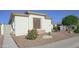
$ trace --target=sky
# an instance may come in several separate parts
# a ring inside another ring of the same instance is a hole
[[[64,17],[70,15],[74,15],[79,17],[79,10],[31,10],[34,12],[46,13],[48,16],[52,18],[52,22],[55,23],[60,23]],[[10,17],[11,12],[19,12],[23,13],[27,11],[28,10],[0,10],[0,23],[7,24],[8,24]]]

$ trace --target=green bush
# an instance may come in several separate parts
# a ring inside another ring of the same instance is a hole
[[[31,30],[33,31],[28,32],[27,39],[32,40],[36,39],[38,35],[37,34],[37,30],[35,29]]]
[[[48,35],[51,35],[51,32],[48,32]]]
[[[56,31],[59,31],[60,29],[60,27],[59,26],[55,26],[52,28]]]
[[[79,29],[75,29],[74,31],[75,33],[79,33]]]
[[[77,25],[77,29],[79,29],[79,25]]]

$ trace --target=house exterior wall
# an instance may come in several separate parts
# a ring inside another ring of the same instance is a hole
[[[12,23],[12,27],[14,30],[12,31],[14,31],[16,36],[25,35],[29,34],[28,33],[28,30],[32,30],[33,28],[33,18],[40,18],[40,29],[37,30],[43,30],[48,33],[49,32],[51,32],[51,27],[52,29],[51,24],[51,19],[45,19],[45,17],[44,16],[36,15],[31,14],[31,15],[28,16],[30,17],[20,16],[16,16],[14,17],[14,21]]]
[[[15,19],[13,20],[13,22],[11,23],[11,26],[10,29],[11,29],[11,33],[15,34],[15,30],[17,30],[15,29]],[[14,17],[15,18],[15,17]]]
[[[29,30],[32,30],[33,28],[33,18],[40,18],[40,30],[45,30],[45,20],[44,16],[36,15],[29,15]]]
[[[45,32],[48,32],[46,33],[51,32],[52,28],[51,20],[50,19],[46,19],[45,24]]]
[[[15,27],[15,20],[12,24],[13,30]]]
[[[27,35],[28,31],[28,17],[25,17],[21,16],[23,17],[19,16],[15,16],[15,34],[16,36],[23,35]]]
[[[44,16],[36,15],[30,15],[29,18],[29,29],[32,30],[33,28],[33,18],[40,18],[40,26],[41,26],[40,30],[45,30],[45,32],[48,32],[46,33],[51,32],[52,27],[51,20],[52,19],[45,19],[45,17]]]
[[[40,29],[42,29],[42,21],[44,20],[44,16],[34,15],[29,15],[29,29],[32,30],[33,28],[33,18],[40,18],[40,24],[41,22],[40,26]]]

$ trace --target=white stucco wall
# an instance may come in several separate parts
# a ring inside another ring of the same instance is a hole
[[[50,19],[46,19],[45,24],[45,31],[48,32],[46,33],[51,32],[52,27],[51,20]]]
[[[15,16],[15,35],[18,36],[23,35],[27,35],[28,31],[28,17],[19,16]]]

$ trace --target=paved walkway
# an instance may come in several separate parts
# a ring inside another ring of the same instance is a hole
[[[55,42],[48,44],[35,47],[36,48],[75,48],[79,47],[79,36],[76,37],[67,39]]]
[[[1,47],[6,48],[17,48],[17,46],[12,38],[10,34],[10,25],[4,25],[4,35],[3,46]]]

